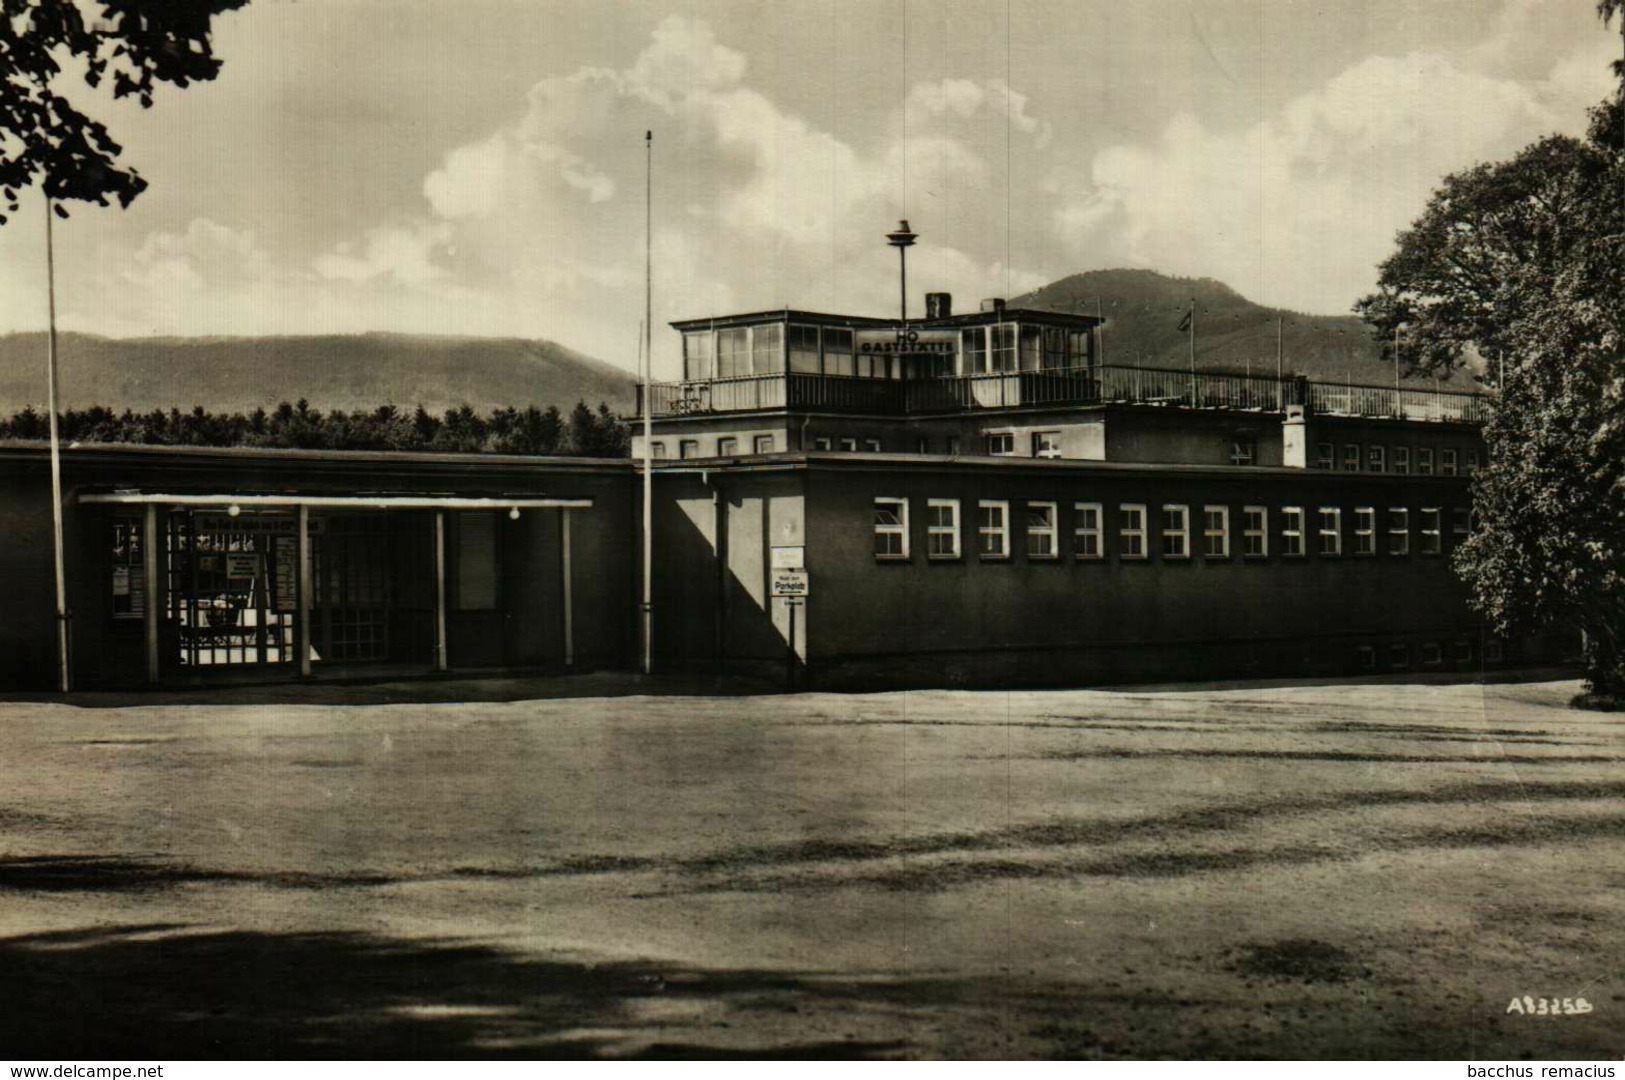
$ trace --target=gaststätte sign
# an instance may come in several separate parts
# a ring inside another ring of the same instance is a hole
[[[926,357],[935,356],[955,356],[958,346],[958,330],[909,329],[905,331],[889,330],[859,330],[854,334],[859,355]]]

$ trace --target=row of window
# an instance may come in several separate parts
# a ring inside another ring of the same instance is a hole
[[[773,322],[751,326],[688,331],[683,334],[684,378],[691,381],[790,372],[869,378],[902,378],[905,369],[898,357],[868,353],[856,348],[853,329]],[[909,375],[946,376],[995,372],[1055,370],[1089,366],[1093,355],[1092,331],[1060,327],[1002,323],[960,330],[957,354],[931,356],[924,370],[909,369]]]
[[[723,436],[716,440],[715,457],[731,457],[740,455],[741,439],[733,436]],[[751,454],[771,454],[777,451],[777,442],[774,434],[759,434],[751,438]],[[678,443],[678,458],[686,460],[701,457],[699,439],[681,439]],[[650,454],[653,459],[666,459],[668,455],[666,443],[656,440],[650,443]]]
[[[1330,442],[1317,443],[1315,468],[1353,472],[1365,471],[1375,473],[1412,474],[1426,476],[1435,475],[1435,450],[1429,447],[1419,447],[1414,449],[1408,446],[1349,443],[1343,444],[1339,459],[1337,444]],[[1454,476],[1463,470],[1470,475],[1478,470],[1480,463],[1479,452],[1475,449],[1442,448],[1438,452],[1437,475]]]
[[[1419,665],[1426,668],[1438,668],[1446,665],[1446,650],[1440,642],[1424,642],[1418,648]],[[1387,667],[1391,670],[1409,670],[1412,663],[1411,649],[1408,644],[1394,643],[1387,647]],[[1470,640],[1456,640],[1449,649],[1449,662],[1459,665],[1471,664],[1474,659],[1474,647]],[[1379,655],[1375,646],[1362,645],[1356,648],[1356,665],[1363,670],[1377,670]],[[1490,640],[1483,643],[1482,660],[1486,663],[1501,663],[1505,657],[1500,641]]]
[[[1278,507],[1275,536],[1280,557],[1304,557],[1310,544],[1320,556],[1376,556],[1382,548],[1391,556],[1409,556],[1413,549],[1413,516],[1410,507],[1354,507],[1349,547],[1345,548],[1344,507],[1315,507],[1312,521],[1303,506]],[[1201,505],[1198,529],[1194,529],[1190,504],[1162,504],[1155,533],[1161,559],[1184,560],[1197,553],[1206,558],[1223,559],[1232,556],[1231,506]],[[881,560],[910,559],[910,507],[908,498],[879,497],[874,500],[874,555]],[[976,554],[982,559],[1008,559],[1012,550],[1012,504],[1007,500],[979,500],[975,506]],[[960,559],[962,530],[960,499],[926,499],[928,559]],[[1061,553],[1057,502],[1030,501],[1015,504],[1023,516],[1027,558],[1056,559]],[[1107,556],[1106,507],[1100,502],[1073,503],[1072,555],[1078,559],[1101,559]],[[1152,537],[1147,504],[1125,503],[1117,506],[1116,554],[1120,559],[1147,560]],[[1256,559],[1269,557],[1271,544],[1270,508],[1256,505],[1241,508],[1240,555]],[[1422,555],[1442,555],[1445,508],[1423,507],[1416,513],[1415,550]],[[1457,544],[1464,540],[1472,527],[1468,507],[1449,508],[1451,531]]]

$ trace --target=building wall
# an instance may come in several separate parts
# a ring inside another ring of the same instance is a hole
[[[1389,646],[1405,644],[1418,671],[1422,644],[1437,641],[1448,654],[1463,640],[1480,656],[1482,628],[1465,604],[1466,592],[1448,567],[1450,508],[1469,505],[1462,480],[1295,474],[1260,470],[1183,471],[1122,468],[940,466],[939,468],[813,468],[808,472],[809,662],[815,685],[1081,683],[1211,676],[1345,674],[1359,671],[1362,644],[1377,653],[1376,670],[1391,670]],[[910,505],[910,557],[880,561],[873,552],[874,498],[905,497]],[[927,558],[926,504],[931,497],[960,500],[962,557],[940,561]],[[975,506],[982,498],[1010,501],[1012,554],[1002,561],[977,558]],[[1059,557],[1035,560],[1026,554],[1021,507],[1030,499],[1058,502]],[[1072,554],[1073,503],[1103,503],[1106,557],[1082,561]],[[1190,506],[1192,557],[1166,560],[1158,553],[1158,513],[1165,502]],[[1116,508],[1125,501],[1147,505],[1150,558],[1127,561],[1118,552]],[[1261,560],[1240,557],[1242,507],[1257,503],[1270,509],[1270,554]],[[1231,556],[1217,559],[1200,555],[1202,508],[1210,504],[1229,507]],[[1280,554],[1281,506],[1305,507],[1308,555],[1294,559]],[[1322,505],[1342,508],[1342,556],[1316,554],[1315,511]],[[1412,555],[1386,554],[1386,507],[1410,506]],[[1355,507],[1377,506],[1379,555],[1352,555]],[[1419,555],[1419,509],[1441,506],[1444,555]]]
[[[425,491],[492,497],[511,496],[591,497],[592,509],[572,511],[572,571],[575,657],[578,667],[625,667],[635,648],[634,476],[623,464],[422,455],[312,454],[228,451],[155,452],[146,448],[86,447],[64,450],[65,533],[76,686],[140,684],[146,676],[143,620],[112,617],[111,507],[78,503],[80,492],[120,489],[237,494],[259,491],[325,494]],[[517,521],[495,512],[500,550],[499,607],[489,612],[459,612],[456,600],[456,512],[447,511],[448,645],[453,666],[555,667],[564,661],[560,510],[526,510]],[[0,576],[13,603],[0,625],[0,685],[44,688],[53,684],[56,664],[49,475],[43,447],[15,444],[0,449]],[[393,532],[392,588],[399,611],[432,606],[432,511],[381,511]],[[416,647],[392,658],[428,664],[433,655]],[[165,651],[164,677],[187,676]],[[161,619],[160,640],[167,643],[175,631]],[[291,674],[294,664],[264,668]],[[392,623],[392,634],[409,635]]]

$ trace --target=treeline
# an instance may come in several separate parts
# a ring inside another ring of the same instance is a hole
[[[630,429],[602,402],[596,410],[579,401],[567,417],[556,407],[499,408],[483,416],[467,405],[436,416],[420,406],[410,412],[388,404],[369,411],[315,410],[302,398],[295,405],[284,402],[272,411],[213,413],[199,405],[190,411],[117,412],[101,405],[59,414],[59,435],[64,442],[136,443],[149,445],[289,448],[343,450],[408,450],[471,453],[628,457],[630,450]],[[0,422],[0,439],[44,439],[48,437],[48,417],[30,406]]]

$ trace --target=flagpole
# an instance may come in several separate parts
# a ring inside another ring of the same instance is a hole
[[[58,685],[63,694],[71,692],[71,672],[69,627],[71,616],[67,606],[65,572],[64,533],[58,417],[56,316],[54,280],[53,204],[48,194],[45,199],[48,303],[47,370],[49,447],[51,476],[58,669]],[[153,586],[148,582],[149,597]]]
[[[1282,384],[1283,376],[1283,340],[1282,317],[1278,316],[1277,323],[1277,411],[1284,411],[1284,388]]]
[[[1189,354],[1191,397],[1191,406],[1194,410],[1198,406],[1195,361],[1195,305],[1193,297],[1191,301],[1188,320],[1189,326]]]
[[[652,634],[653,630],[652,585],[652,359],[651,351],[652,335],[652,131],[646,131],[646,149],[645,312],[642,341],[643,418],[642,561],[642,603],[641,620],[642,670],[645,675],[652,674]]]

